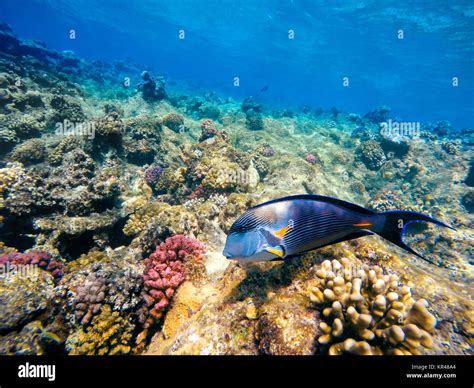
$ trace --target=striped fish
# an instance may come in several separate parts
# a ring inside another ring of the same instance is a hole
[[[378,213],[351,203],[330,197],[315,195],[296,195],[276,199],[266,202],[249,209],[234,222],[228,234],[223,254],[227,258],[246,262],[255,261],[283,260],[325,246],[375,233],[422,259],[427,260],[401,241],[407,224],[414,222],[430,222],[443,227],[453,228],[435,219],[421,213],[406,211],[390,211],[382,213]]]

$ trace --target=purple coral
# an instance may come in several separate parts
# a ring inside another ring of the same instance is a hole
[[[268,146],[264,146],[261,151],[261,154],[266,157],[270,157],[275,155],[275,151],[272,147],[267,145]]]
[[[81,286],[77,287],[74,302],[74,315],[81,325],[86,325],[90,323],[93,317],[99,313],[102,307],[105,297],[106,286],[105,281],[94,273],[88,275],[85,281]]]
[[[54,260],[48,252],[39,250],[31,250],[24,253],[17,252],[7,253],[0,256],[0,265],[4,265],[8,264],[20,266],[25,265],[35,265],[51,273],[55,280],[59,280],[63,275],[62,268],[63,270],[63,265],[61,262]]]
[[[158,164],[154,164],[150,166],[145,170],[145,180],[147,184],[151,186],[155,184],[158,180],[160,176],[163,172],[164,170],[162,166]]]

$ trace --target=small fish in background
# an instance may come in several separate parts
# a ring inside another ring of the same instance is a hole
[[[269,85],[266,85],[260,89],[255,95],[255,97],[250,96],[252,97],[249,98],[255,98],[255,99],[260,97],[261,94],[267,92],[269,89]]]
[[[261,204],[249,209],[235,221],[229,231],[223,253],[225,257],[243,262],[281,260],[287,259],[321,247],[373,234],[377,234],[400,247],[426,261],[430,262],[401,241],[406,227],[411,222],[428,222],[455,230],[453,228],[435,219],[420,213],[408,211],[392,211],[377,213],[346,201],[324,196],[304,194],[275,199]]]

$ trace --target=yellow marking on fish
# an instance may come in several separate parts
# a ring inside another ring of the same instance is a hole
[[[283,227],[279,230],[273,233],[274,235],[280,239],[283,239],[288,232],[292,229],[293,225],[293,221],[291,220],[290,220],[287,226]]]
[[[358,226],[363,227],[372,226],[372,224],[370,223],[355,223],[357,224],[353,224],[353,226]]]
[[[284,256],[284,252],[283,249],[276,247],[274,248],[267,248],[266,250],[271,253],[272,253],[281,258]]]

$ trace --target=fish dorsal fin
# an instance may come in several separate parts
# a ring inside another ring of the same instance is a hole
[[[257,208],[274,203],[301,199],[304,200],[310,200],[324,202],[333,204],[353,211],[358,212],[363,214],[372,215],[376,214],[375,212],[355,204],[335,198],[331,197],[313,194],[299,194],[297,195],[287,196],[271,200],[258,205],[252,208],[253,209]]]

